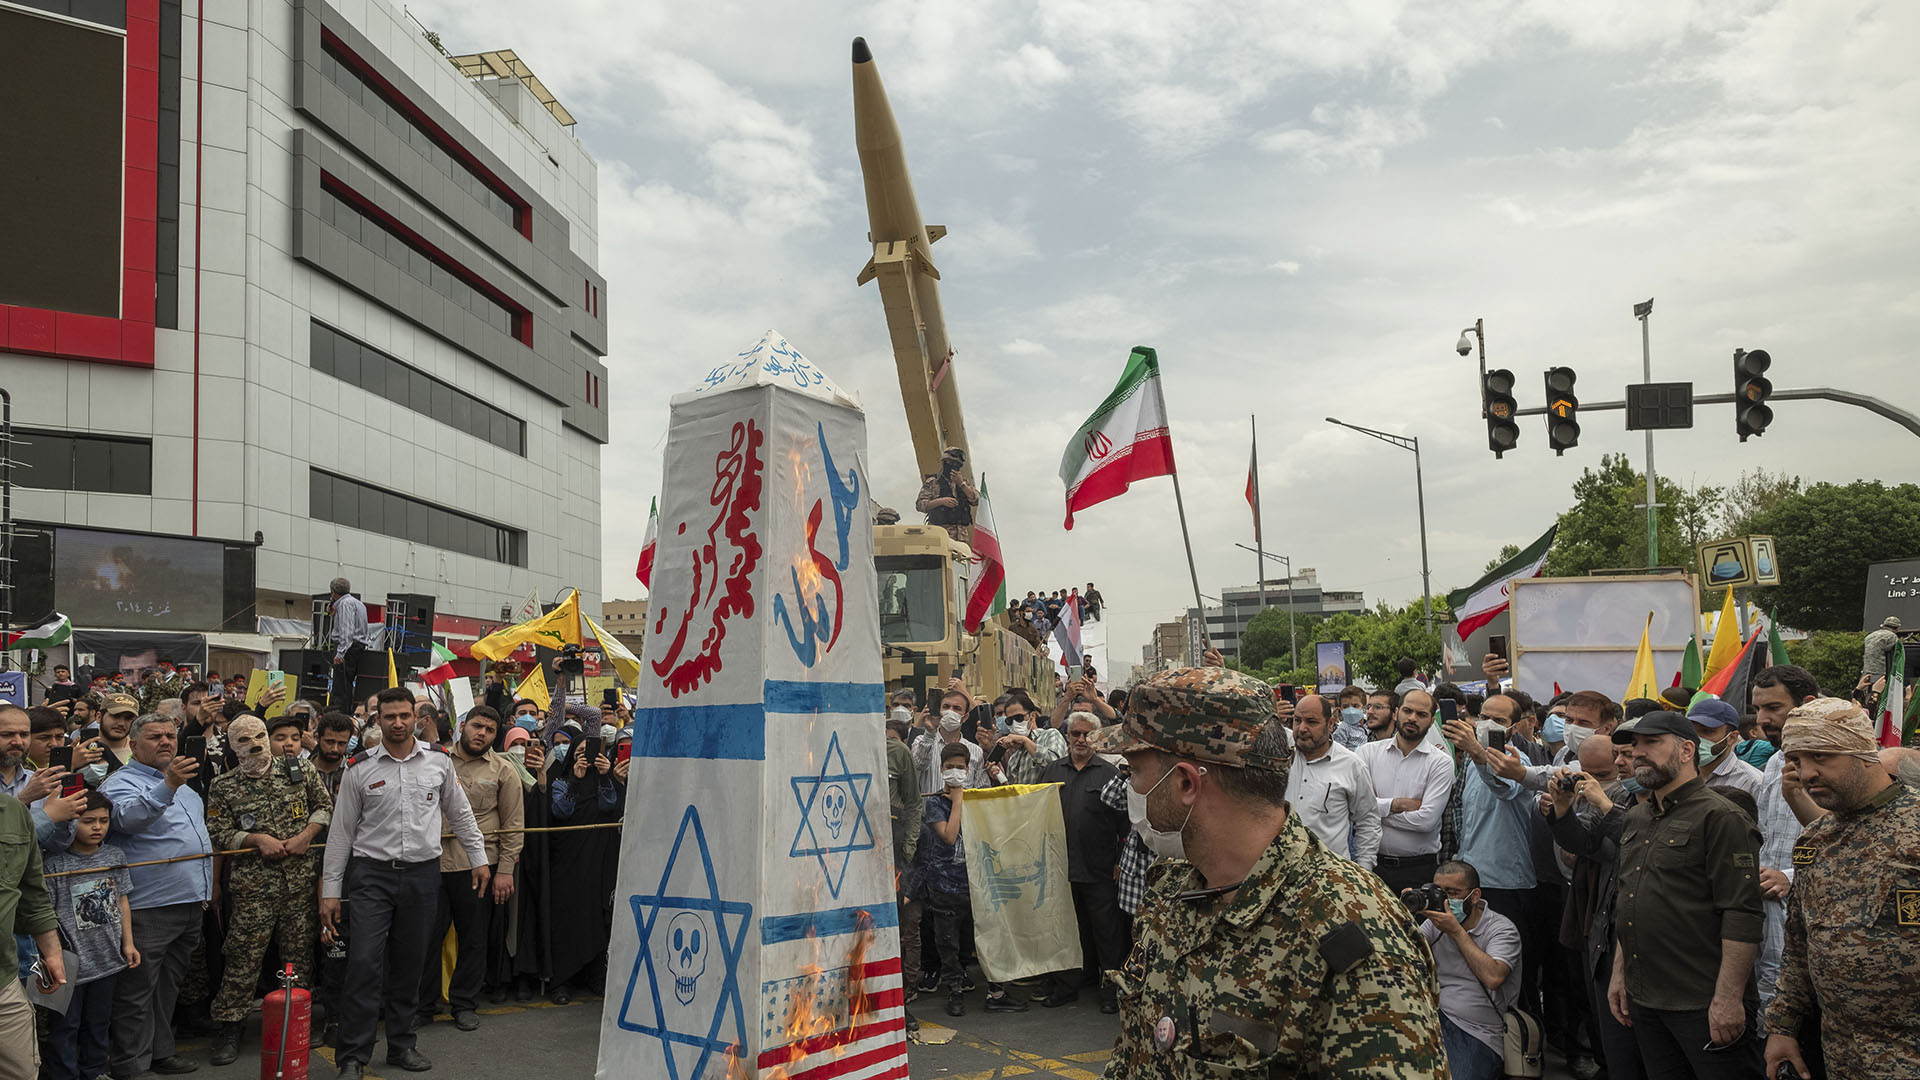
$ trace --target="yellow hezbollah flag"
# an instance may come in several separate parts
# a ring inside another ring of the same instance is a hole
[[[617,639],[589,617],[582,615],[585,623],[598,643],[603,656],[613,665],[621,682],[630,687],[636,687],[640,680],[641,668],[639,659]]]
[[[1716,627],[1714,640],[1703,673],[1703,684],[1735,660],[1743,648],[1739,627],[1738,616],[1732,588],[1728,586],[1724,604]]]
[[[1068,857],[1059,783],[1032,785],[1011,785],[966,791],[962,799],[962,833],[977,952],[986,977],[998,983],[1082,966],[1082,955],[1073,898],[1068,880]]]
[[[388,682],[389,688],[398,688],[400,684],[393,650],[390,647],[387,651],[388,667]]]
[[[471,646],[470,653],[474,658],[498,662],[505,659],[522,644],[531,643],[557,651],[567,644],[578,645],[582,643],[578,589],[570,591],[566,600],[549,613],[532,620],[496,631]]]
[[[532,666],[525,677],[520,680],[515,692],[517,697],[531,700],[537,703],[544,714],[551,707],[551,696],[542,672],[538,666]]]
[[[1639,698],[1658,699],[1660,693],[1650,641],[1650,630],[1653,613],[1650,612],[1638,649],[1631,676],[1621,701],[1629,701]]]

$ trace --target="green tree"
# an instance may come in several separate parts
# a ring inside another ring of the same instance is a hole
[[[1840,697],[1847,697],[1861,676],[1865,631],[1814,631],[1803,641],[1788,643],[1788,652],[1793,663],[1804,668],[1812,674],[1824,692]]]
[[[1435,629],[1433,633],[1426,632],[1421,601],[1417,598],[1396,609],[1382,601],[1371,611],[1359,614],[1343,613],[1329,617],[1319,626],[1314,642],[1350,641],[1349,663],[1356,680],[1375,685],[1392,685],[1399,677],[1394,665],[1401,657],[1412,657],[1423,671],[1435,670],[1441,659],[1440,633],[1444,632],[1447,610],[1441,598],[1435,598]]]
[[[1719,536],[1710,539],[1746,535],[1756,531],[1750,526],[1755,516],[1769,512],[1787,498],[1800,495],[1805,487],[1800,477],[1785,472],[1769,473],[1764,468],[1756,467],[1741,473],[1739,477],[1725,492],[1719,522]]]
[[[1855,481],[1844,486],[1820,482],[1799,493],[1781,496],[1769,509],[1752,515],[1746,522],[1749,532],[1774,535],[1782,585],[1756,590],[1754,600],[1763,608],[1776,608],[1783,624],[1805,630],[1853,631],[1864,626],[1864,584],[1868,566],[1873,562],[1913,557],[1920,552],[1920,485],[1904,484],[1890,487],[1878,481]]]
[[[1604,454],[1598,470],[1587,468],[1573,484],[1574,505],[1559,517],[1560,528],[1544,569],[1546,576],[1581,576],[1591,570],[1648,567],[1647,555],[1644,474],[1634,468],[1625,454]],[[1694,546],[1711,538],[1714,511],[1721,501],[1721,489],[1711,487],[1683,488],[1668,478],[1656,477],[1661,558],[1663,565],[1691,565]]]
[[[1270,606],[1259,612],[1250,620],[1240,639],[1239,658],[1247,666],[1246,670],[1256,674],[1275,661],[1285,668],[1294,656],[1300,657],[1305,668],[1312,670],[1311,644],[1323,618],[1310,615],[1297,615],[1292,619],[1293,647],[1289,648],[1289,613],[1284,604],[1275,604],[1270,592]]]

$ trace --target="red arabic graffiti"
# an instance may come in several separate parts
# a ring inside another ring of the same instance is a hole
[[[717,455],[709,502],[717,511],[706,532],[707,542],[689,552],[692,583],[685,610],[679,616],[679,626],[662,658],[652,661],[652,668],[675,698],[708,682],[722,667],[720,654],[729,619],[736,614],[751,619],[755,611],[750,579],[763,551],[759,539],[751,530],[750,514],[759,510],[762,486],[764,433],[750,420],[734,423],[729,448]],[[683,662],[681,658],[694,623],[704,615],[709,620],[697,653]],[[669,613],[663,605],[655,622],[654,635],[659,635]],[[688,525],[682,521],[675,534],[684,534]]]

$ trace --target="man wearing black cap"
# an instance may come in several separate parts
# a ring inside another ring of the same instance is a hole
[[[1685,715],[1661,711],[1647,714],[1613,740],[1633,745],[1634,776],[1648,798],[1629,810],[1621,836],[1617,876],[1616,953],[1608,992],[1609,1006],[1616,1019],[1632,1028],[1649,1078],[1753,1077],[1762,1067],[1761,1045],[1755,1034],[1757,1002],[1752,966],[1762,932],[1762,906],[1757,877],[1758,830],[1746,814],[1703,782],[1698,769],[1699,735]]]
[[[966,542],[979,496],[965,469],[965,451],[955,445],[946,448],[941,458],[940,471],[924,478],[923,486],[916,501],[916,509],[927,515],[927,524],[943,526],[954,539]]]

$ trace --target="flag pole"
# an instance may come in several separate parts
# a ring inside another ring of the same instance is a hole
[[[1207,628],[1204,604],[1198,582],[1196,565],[1194,561],[1188,527],[1184,512],[1184,506],[1176,467],[1168,474],[1172,477],[1177,510],[1197,609],[1200,617],[1203,639],[1208,647],[1212,648],[1211,631]]]
[[[1257,461],[1257,417],[1250,414],[1250,429],[1252,436],[1252,462],[1250,468],[1250,475],[1253,491],[1253,509],[1255,521],[1256,555],[1256,582],[1259,600],[1259,611],[1263,612],[1268,607],[1264,578],[1264,555],[1262,513]]]

